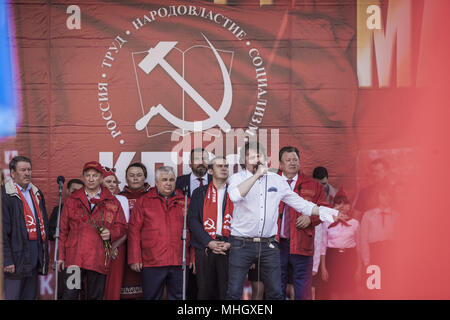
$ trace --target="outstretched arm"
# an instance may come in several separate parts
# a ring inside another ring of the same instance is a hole
[[[310,216],[319,216],[321,221],[325,221],[334,222],[338,217],[338,211],[333,209],[328,208],[323,206],[319,207],[314,203],[306,200],[301,197],[296,193],[289,188],[287,183],[285,188],[281,191],[284,195],[281,200],[291,207],[295,210],[305,215]]]

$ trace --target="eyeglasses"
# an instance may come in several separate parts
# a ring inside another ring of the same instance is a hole
[[[109,172],[114,172],[115,173],[116,172],[116,168],[110,168],[105,166],[104,168],[103,166],[104,171]]]

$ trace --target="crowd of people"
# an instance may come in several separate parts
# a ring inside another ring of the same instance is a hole
[[[396,218],[392,188],[387,177],[387,165],[381,158],[372,162],[373,184],[359,192],[352,203],[343,188],[338,189],[329,184],[327,168],[317,166],[310,177],[302,172],[299,149],[291,146],[283,147],[279,152],[279,171],[268,171],[266,152],[262,144],[247,142],[242,150],[240,160],[241,170],[232,175],[226,157],[218,156],[210,160],[207,152],[200,148],[191,150],[190,163],[191,173],[177,177],[175,169],[169,166],[159,167],[155,173],[155,187],[147,184],[147,169],[141,162],[132,163],[125,169],[126,185],[121,192],[115,169],[106,167],[95,161],[86,162],[81,170],[82,178],[70,180],[66,187],[66,196],[61,207],[56,206],[48,218],[44,194],[32,182],[32,161],[24,156],[15,156],[9,164],[11,180],[2,180],[2,203],[4,298],[9,299],[37,299],[38,275],[46,274],[51,266],[48,242],[58,240],[58,258],[55,264],[59,277],[58,298],[68,300],[170,299],[179,300],[242,299],[245,280],[252,282],[253,299],[356,299],[365,281],[363,276],[368,265],[383,265],[383,252],[391,245]]]

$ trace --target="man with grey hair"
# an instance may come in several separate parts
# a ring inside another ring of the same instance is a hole
[[[44,197],[42,193],[32,182],[32,164],[29,158],[22,156],[15,156],[9,164],[11,178],[1,189],[2,202],[3,242],[3,265],[5,300],[35,300],[37,296],[38,282],[38,274],[47,275],[49,258],[48,249],[48,220]]]
[[[171,300],[182,300],[182,262],[183,242],[181,238],[183,232],[184,212],[184,197],[181,191],[175,189],[176,178],[174,169],[168,166],[164,166],[157,169],[155,175],[155,187],[151,188],[146,194],[139,198],[130,215],[128,242],[128,263],[133,271],[141,272],[143,295],[145,300],[161,300],[165,284],[167,288],[167,297]]]

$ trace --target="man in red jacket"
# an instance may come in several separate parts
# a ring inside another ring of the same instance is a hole
[[[138,199],[150,190],[150,185],[146,182],[147,176],[147,169],[144,164],[138,162],[134,162],[127,167],[126,172],[126,180],[127,184],[119,195],[125,196],[128,200],[129,208],[131,212]],[[125,261],[126,267],[125,265],[120,298],[122,300],[142,300],[142,289],[140,273],[138,273],[130,269],[127,261]],[[123,246],[125,258],[127,256],[127,242],[121,245]]]
[[[88,300],[102,300],[104,296],[104,289],[110,262],[110,247],[111,243],[125,235],[127,231],[127,226],[122,208],[119,201],[111,193],[107,188],[101,188],[102,178],[102,167],[97,161],[92,161],[85,164],[83,168],[83,176],[85,187],[76,191],[65,201],[60,220],[59,250],[58,269],[68,268],[64,275],[64,281],[63,300],[77,300],[81,287],[82,279],[86,277],[86,292]]]
[[[279,224],[282,294],[286,297],[286,287],[288,280],[288,266],[291,265],[292,271],[294,291],[296,300],[307,300],[311,299],[311,289],[314,246],[315,226],[321,223],[319,216],[307,216],[287,206],[285,203],[281,202]],[[303,198],[320,206],[328,206],[326,195],[322,185],[312,178],[305,176],[300,170],[300,161],[299,152],[297,148],[290,146],[282,148],[279,153],[280,169],[280,173],[286,180],[292,189]]]
[[[139,198],[130,215],[128,242],[128,262],[132,270],[141,272],[142,286],[144,299],[149,300],[161,299],[165,284],[167,287],[167,296],[169,300],[182,300],[182,283],[183,279],[182,270],[183,242],[181,238],[183,230],[184,216],[184,196],[180,190],[175,190],[175,175],[173,167],[163,166],[156,170],[155,181],[156,187],[150,189],[150,191]]]

